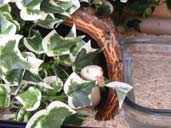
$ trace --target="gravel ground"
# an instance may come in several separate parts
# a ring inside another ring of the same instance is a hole
[[[171,71],[171,47],[167,44],[160,45],[156,44],[139,44],[135,45],[130,45],[127,50],[128,52],[132,57],[132,74],[134,90],[135,98],[136,103],[149,108],[162,109],[171,109],[171,98]]]
[[[129,126],[126,120],[125,116],[125,112],[124,110],[120,110],[122,111],[112,119],[108,121],[99,121],[95,120],[93,116],[91,116],[93,117],[88,119],[84,122],[83,126],[89,126],[105,128],[129,128]]]

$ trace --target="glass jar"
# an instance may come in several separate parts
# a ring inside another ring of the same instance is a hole
[[[171,128],[171,37],[167,36],[149,36],[145,35],[145,36],[130,37],[121,42],[121,47],[123,55],[124,65],[125,82],[129,83],[129,84],[133,85],[134,89],[129,93],[125,100],[124,108],[126,112],[126,118],[131,128]]]

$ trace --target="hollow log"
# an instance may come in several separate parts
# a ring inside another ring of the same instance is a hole
[[[75,23],[77,29],[82,31],[91,36],[103,50],[104,55],[106,60],[108,73],[109,79],[112,81],[121,81],[123,80],[122,69],[122,60],[120,50],[120,48],[116,39],[116,35],[117,35],[115,27],[113,23],[110,19],[105,17],[106,18],[97,17],[92,9],[91,9],[84,8],[80,9],[71,16],[70,18],[66,19],[65,24],[69,26],[72,26],[74,22]],[[116,91],[112,89],[109,89],[107,95],[107,99],[106,99],[102,101],[97,109],[96,118],[98,120],[108,120],[115,116],[118,111],[118,101]]]

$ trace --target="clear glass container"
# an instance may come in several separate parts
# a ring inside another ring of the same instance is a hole
[[[149,36],[140,36],[132,37],[128,38],[121,42],[121,47],[123,55],[124,65],[125,82],[129,83],[129,84],[133,85],[134,89],[129,93],[125,100],[124,108],[126,112],[126,118],[131,128],[171,128],[171,37],[167,36]]]

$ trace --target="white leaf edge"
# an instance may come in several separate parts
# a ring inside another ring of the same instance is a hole
[[[46,111],[47,112],[46,110],[41,110],[37,112],[30,118],[31,119],[27,122],[26,127],[27,128],[32,128],[32,126],[35,122],[35,120],[36,122],[38,118],[42,116],[46,116],[47,115]],[[41,127],[42,126],[38,127],[41,128]]]
[[[71,108],[75,109],[79,109],[83,107],[75,107],[75,106],[72,101],[73,101],[73,97],[69,96],[68,94],[69,88],[71,81],[72,79],[72,81],[77,83],[80,84],[87,82],[89,81],[84,80],[78,75],[74,72],[68,77],[69,78],[65,81],[64,85],[63,90],[64,88],[64,92],[68,97],[68,104]],[[91,100],[90,96],[91,98],[91,94],[88,96],[90,99]]]
[[[119,109],[121,109],[123,102],[126,96],[126,95],[123,97],[121,97],[122,99],[119,98],[120,97],[119,93],[119,91],[122,91],[123,93],[123,91],[127,94],[129,91],[133,89],[134,88],[130,85],[126,83],[115,81],[113,82],[111,82],[105,85],[107,87],[112,88],[116,90],[117,94],[119,102]],[[125,89],[127,90],[124,90]]]
[[[91,40],[90,40],[82,46],[79,50],[78,53],[83,49],[85,49],[87,53],[89,53],[97,51],[99,49],[95,49],[91,47]]]
[[[27,62],[31,65],[31,67],[30,71],[35,74],[38,74],[39,67],[43,62],[43,60],[37,59],[35,55],[31,52],[23,52],[26,54],[26,58]]]
[[[28,87],[30,88],[26,91],[31,91],[37,89],[38,93],[39,93],[37,99],[38,100],[34,105],[33,107],[29,108],[26,107],[24,103],[26,102],[24,101],[23,100],[20,96],[18,96],[14,97],[24,106],[27,111],[33,111],[37,109],[40,105],[40,102],[42,97],[41,93],[38,89],[33,87]]]
[[[28,49],[31,51],[32,51],[37,54],[41,54],[45,52],[43,51],[36,51],[28,42],[26,38],[24,38],[24,44],[27,48]],[[34,38],[36,36],[31,37]]]
[[[10,86],[7,84],[0,84],[0,88],[1,86],[4,87],[8,94],[8,98],[9,98],[9,94],[11,91]],[[10,104],[10,102],[8,102],[8,103],[5,107],[9,106]]]
[[[33,21],[41,19],[44,20],[46,18],[47,14],[43,12],[40,11],[39,14],[33,14],[32,12],[32,15],[28,13],[27,9],[25,8],[21,10],[20,13],[21,18],[26,21]],[[33,9],[33,11],[34,11],[34,10]]]
[[[26,128],[31,128],[35,121],[37,121],[38,118],[42,116],[47,116],[49,112],[55,108],[63,108],[63,107],[68,109],[72,114],[75,114],[77,112],[75,111],[67,105],[64,103],[59,101],[55,101],[51,103],[50,103],[47,108],[48,109],[41,110],[35,113],[28,122],[26,126]]]
[[[88,82],[84,80],[78,75],[74,72],[72,73],[71,74],[65,82],[64,85],[64,90],[65,94],[67,94],[69,90],[69,87],[72,79],[73,82],[77,82],[79,84],[86,82]]]

